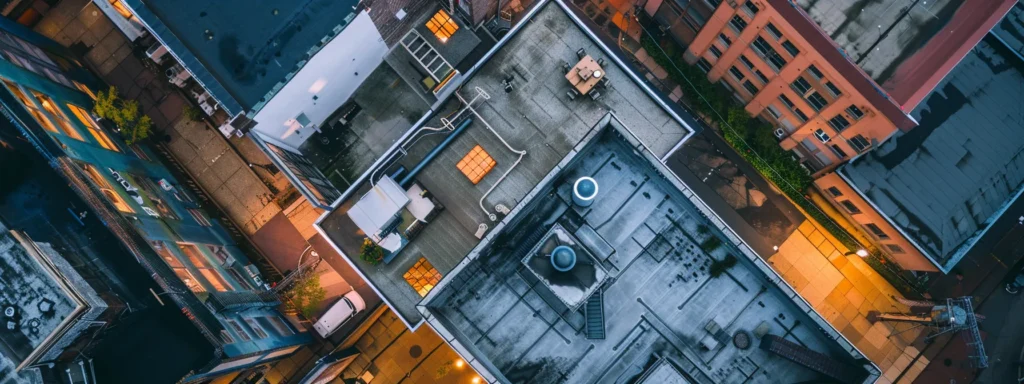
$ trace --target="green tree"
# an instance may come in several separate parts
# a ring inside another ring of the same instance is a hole
[[[287,295],[290,300],[292,307],[306,318],[311,320],[320,304],[326,297],[326,290],[320,284],[320,278],[318,274],[310,272],[296,281],[294,286],[288,291]]]
[[[101,117],[111,121],[117,126],[119,131],[129,145],[145,139],[151,135],[152,121],[150,117],[140,113],[138,100],[124,100],[118,94],[116,87],[112,86],[106,91],[97,92],[97,99],[94,105],[94,112]]]

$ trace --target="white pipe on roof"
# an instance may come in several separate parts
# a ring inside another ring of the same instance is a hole
[[[471,104],[466,103],[465,99],[456,91],[454,93],[458,99],[466,105],[466,109],[470,110],[485,126],[489,130],[511,151],[519,155],[517,159],[513,164],[483,195],[479,201],[479,205],[491,221],[497,221],[497,215],[489,211],[484,205],[484,200],[511,172],[515,168],[519,165],[526,154],[526,150],[518,150],[513,148],[503,139],[501,135],[497,133],[481,115],[475,111]],[[487,100],[491,97],[479,87],[474,87],[477,92],[477,97],[474,97],[473,101],[477,100],[480,96]]]

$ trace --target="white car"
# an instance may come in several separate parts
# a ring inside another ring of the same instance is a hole
[[[320,318],[314,325],[314,328],[321,337],[326,338],[352,318],[358,313],[366,309],[366,304],[360,295],[354,290],[349,292],[331,306]]]

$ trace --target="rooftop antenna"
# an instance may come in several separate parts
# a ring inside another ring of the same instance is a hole
[[[927,341],[944,334],[959,333],[963,338],[968,349],[967,354],[975,368],[987,368],[988,360],[977,323],[985,317],[974,313],[971,296],[966,296],[957,298],[948,298],[944,301],[912,300],[897,297],[893,298],[911,308],[910,312],[883,312],[873,311],[868,314],[868,318],[871,322],[882,321],[912,323],[917,325],[896,334],[922,327],[928,327],[938,331],[926,337]]]

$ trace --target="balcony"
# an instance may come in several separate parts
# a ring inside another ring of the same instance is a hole
[[[240,291],[218,292],[211,292],[206,304],[211,311],[218,313],[228,310],[261,307],[273,307],[280,304],[280,298],[272,291]]]

